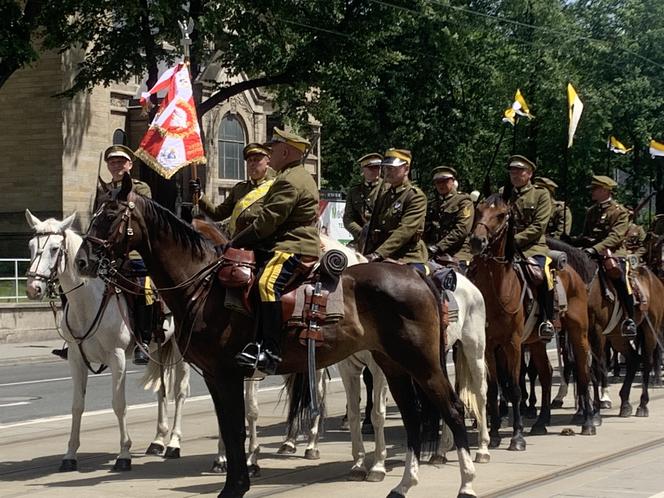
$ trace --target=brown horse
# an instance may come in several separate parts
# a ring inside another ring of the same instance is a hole
[[[634,410],[629,402],[631,387],[640,363],[642,366],[642,395],[635,416],[644,417],[649,416],[648,407],[650,374],[658,343],[661,343],[661,329],[664,322],[664,301],[659,301],[658,296],[664,295],[664,284],[646,265],[639,265],[631,270],[638,280],[648,303],[647,311],[643,312],[637,308],[634,319],[638,326],[637,336],[633,342],[621,334],[620,326],[623,319],[623,311],[610,279],[605,279],[608,289],[613,296],[613,300],[605,298],[599,276],[597,263],[589,258],[580,250],[558,241],[548,241],[549,245],[557,249],[564,250],[568,253],[570,264],[582,271],[593,276],[589,283],[589,309],[590,333],[593,345],[593,375],[602,381],[602,388],[606,389],[607,373],[605,353],[607,340],[614,350],[622,354],[626,360],[626,373],[620,392],[621,404],[619,413],[621,417],[629,417]],[[601,409],[600,394],[595,386],[595,410]]]
[[[131,192],[131,182],[126,174],[120,189],[104,192],[77,258],[78,269],[89,275],[107,272],[131,250],[138,250],[176,321],[176,336],[185,358],[201,368],[212,397],[227,452],[228,472],[220,497],[242,497],[250,487],[244,448],[245,436],[243,390],[244,370],[237,367],[234,358],[254,336],[255,327],[252,320],[240,314],[230,313],[224,306],[225,290],[209,270],[218,258],[213,246],[190,226],[154,202]],[[464,407],[443,372],[438,299],[427,282],[409,267],[386,263],[351,266],[341,275],[344,299],[344,318],[337,324],[324,327],[324,344],[315,350],[318,368],[334,364],[360,350],[370,350],[386,375],[390,389],[401,413],[407,435],[406,468],[401,482],[387,496],[402,497],[418,480],[417,472],[422,443],[438,439],[438,417],[442,416],[452,430],[458,455],[461,476],[460,497],[476,496],[471,486],[476,472],[470,455],[464,420]],[[282,349],[285,353],[278,373],[305,372],[307,368],[306,349],[300,345],[296,333],[284,335]],[[430,431],[422,431],[423,427],[433,427]]]
[[[499,194],[491,196],[477,206],[474,226],[471,237],[471,247],[475,256],[469,274],[471,279],[484,295],[487,313],[487,336],[486,357],[489,370],[488,402],[491,421],[490,437],[492,448],[500,444],[500,420],[497,397],[499,381],[503,393],[513,405],[513,433],[509,449],[521,451],[526,449],[520,408],[521,392],[519,384],[522,345],[528,345],[542,385],[542,406],[538,419],[532,427],[530,434],[546,434],[546,425],[550,423],[550,405],[552,373],[545,346],[537,334],[530,334],[526,329],[526,314],[522,300],[523,284],[515,270],[513,236],[510,221],[510,206]],[[568,332],[574,355],[581,360],[576,363],[580,405],[583,409],[582,435],[592,435],[596,432],[592,422],[592,412],[588,390],[590,375],[587,359],[589,358],[587,298],[586,286],[577,273],[568,267],[558,272],[567,294],[568,306],[566,313],[561,317],[563,328]]]

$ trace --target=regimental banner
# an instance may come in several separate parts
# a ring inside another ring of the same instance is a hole
[[[609,136],[609,140],[607,145],[610,151],[615,153],[624,155],[633,150],[633,148],[628,148],[621,143],[618,139],[613,136]]]
[[[664,144],[656,141],[655,140],[651,140],[649,146],[649,151],[652,158],[659,157],[664,157]]]
[[[135,155],[167,180],[183,167],[195,164],[205,164],[206,160],[201,138],[193,96],[192,87],[187,64],[181,63],[163,74],[159,80],[148,92],[144,92],[141,97],[141,104],[145,106],[149,104],[150,97],[162,90],[169,89],[161,104]]]
[[[573,86],[569,83],[567,87],[569,123],[568,134],[568,148],[572,147],[574,137],[584,106]]]

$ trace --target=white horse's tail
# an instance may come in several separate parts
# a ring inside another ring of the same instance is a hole
[[[162,384],[160,363],[164,365],[164,382],[166,390],[166,398],[173,399],[177,381],[176,368],[181,368],[182,356],[173,338],[161,345],[161,356],[157,355],[158,349],[151,350],[151,354],[157,361],[150,361],[141,380],[141,384],[145,390],[150,390],[156,393],[161,388]]]
[[[479,406],[478,397],[480,393],[475,392],[471,369],[469,363],[463,350],[463,346],[459,345],[456,358],[456,380],[458,387],[458,394],[460,399],[470,413],[477,417],[481,416]]]

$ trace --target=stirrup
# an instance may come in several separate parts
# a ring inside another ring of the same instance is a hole
[[[250,343],[245,346],[243,350],[235,356],[235,360],[238,366],[255,370],[257,367],[258,362],[261,351],[261,346],[257,343]]]
[[[269,349],[265,349],[258,354],[258,359],[256,363],[256,368],[260,371],[268,375],[274,375],[278,367],[282,360],[282,358],[268,350]]]
[[[68,349],[69,348],[65,347],[61,349],[53,349],[50,353],[64,360],[68,360]]]
[[[629,318],[623,321],[621,327],[621,335],[626,338],[634,338],[637,334],[637,330],[636,325],[633,319]]]
[[[550,320],[546,320],[541,322],[538,329],[538,334],[540,338],[544,341],[550,341],[554,337],[555,333],[555,329],[553,325]]]

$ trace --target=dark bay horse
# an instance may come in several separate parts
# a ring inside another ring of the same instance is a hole
[[[509,449],[519,451],[526,450],[520,406],[521,392],[519,384],[522,345],[528,345],[542,385],[542,408],[537,420],[531,429],[531,434],[546,434],[546,425],[550,423],[550,407],[552,372],[545,345],[536,333],[530,335],[526,328],[526,315],[522,299],[523,285],[515,269],[512,228],[510,222],[510,205],[499,195],[495,193],[476,207],[475,223],[471,237],[471,247],[475,255],[468,275],[484,295],[487,315],[487,336],[486,357],[489,370],[488,401],[491,424],[490,436],[492,448],[500,444],[500,417],[498,407],[498,381],[502,391],[512,404],[513,414],[513,433]],[[592,421],[592,412],[588,390],[590,377],[588,362],[590,351],[588,332],[587,292],[584,282],[572,268],[567,267],[557,273],[566,291],[568,302],[567,312],[561,317],[563,327],[568,333],[575,357],[584,360],[576,362],[580,404],[583,409],[582,435],[593,435],[596,431]]]
[[[209,270],[218,258],[214,247],[190,226],[154,202],[131,192],[132,184],[127,174],[121,188],[111,191],[105,186],[84,242],[77,255],[78,268],[87,275],[107,272],[131,250],[138,250],[144,260],[150,274],[175,317],[177,340],[185,358],[201,368],[211,394],[227,451],[228,469],[225,486],[218,496],[226,498],[243,497],[250,487],[244,448],[245,437],[243,390],[244,371],[237,367],[233,357],[253,338],[255,328],[252,320],[240,314],[229,312],[224,306],[225,290]],[[409,267],[385,263],[373,263],[349,267],[341,276],[344,299],[344,318],[337,324],[324,327],[324,344],[315,351],[318,368],[331,365],[358,351],[370,350],[386,375],[390,389],[401,413],[406,430],[408,447],[404,475],[400,483],[387,495],[393,498],[403,496],[418,480],[418,463],[423,444],[437,440],[438,432],[436,423],[440,415],[452,430],[459,460],[461,481],[458,497],[476,496],[472,486],[475,470],[470,454],[464,420],[464,408],[444,373],[442,364],[438,298],[424,279]],[[288,334],[283,340],[282,349],[285,353],[278,374],[307,371],[306,349],[300,345],[296,334]],[[426,426],[435,428],[429,431],[422,430]]]
[[[648,310],[644,312],[636,308],[635,321],[638,325],[635,343],[621,334],[620,327],[623,317],[623,311],[610,279],[606,279],[608,290],[613,293],[614,301],[604,298],[597,262],[588,257],[581,250],[559,241],[547,240],[548,246],[568,253],[570,265],[576,267],[580,273],[590,274],[591,278],[588,282],[590,331],[593,353],[593,372],[596,379],[595,388],[595,409],[599,411],[601,407],[599,390],[597,385],[600,381],[604,390],[607,386],[608,376],[605,354],[605,346],[608,341],[612,348],[626,358],[626,373],[619,393],[621,400],[619,415],[628,418],[634,410],[629,402],[631,387],[640,364],[642,364],[642,392],[636,416],[641,417],[648,417],[649,387],[650,375],[656,350],[661,338],[661,331],[664,324],[664,301],[659,299],[664,293],[664,284],[646,265],[639,265],[631,270],[636,276],[648,302]]]

